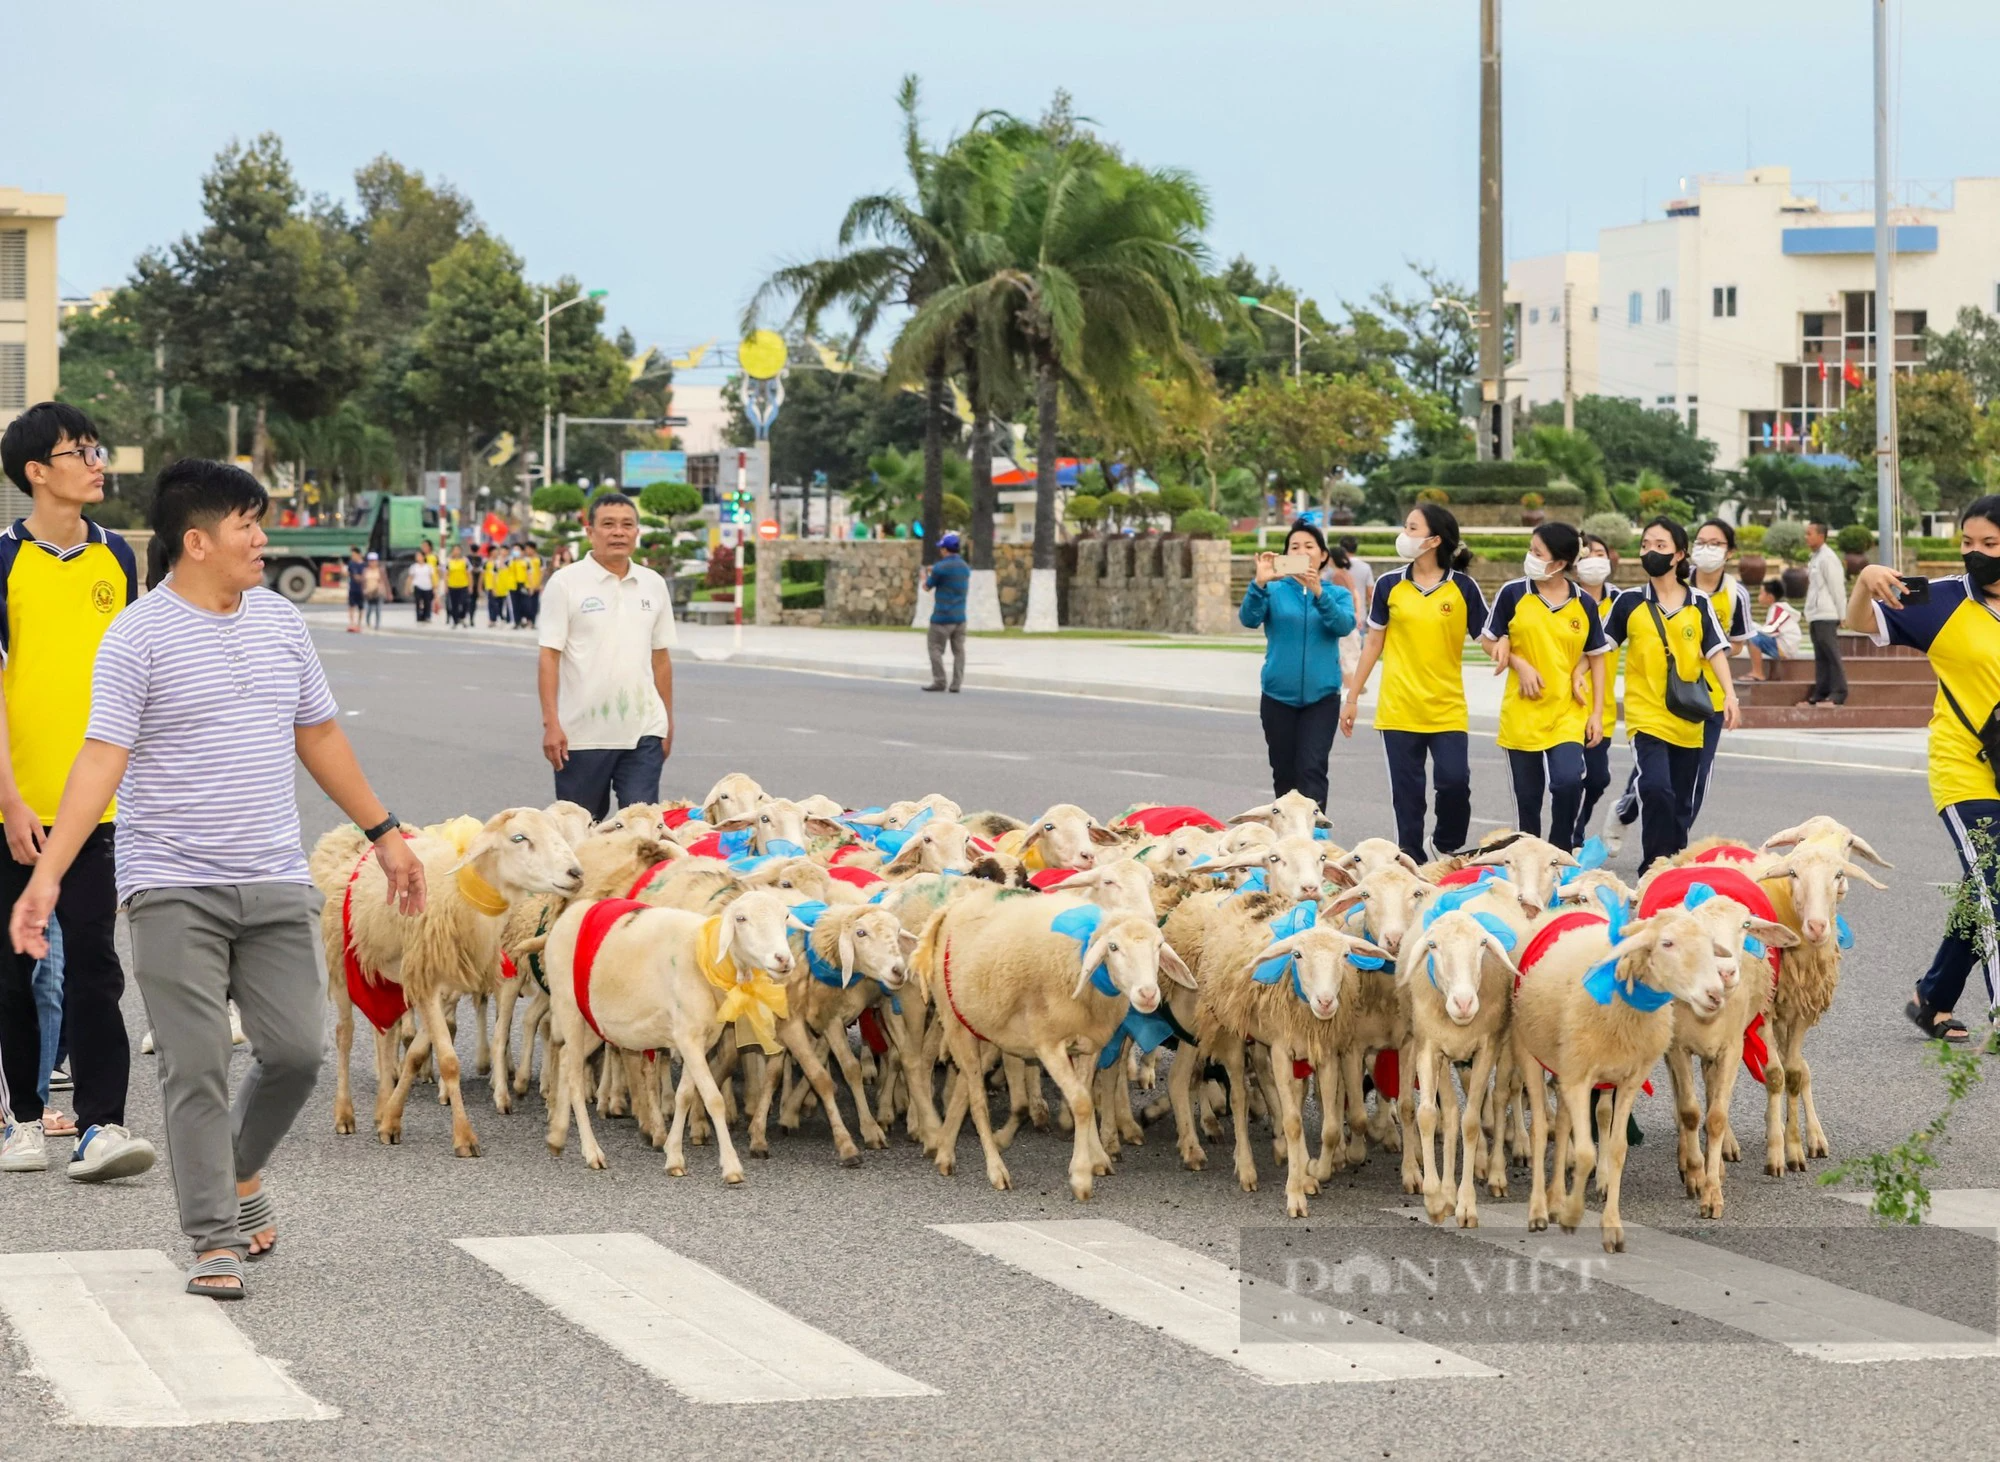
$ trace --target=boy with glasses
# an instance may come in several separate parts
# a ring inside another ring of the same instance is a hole
[[[0,815],[8,847],[0,862],[0,917],[10,913],[39,862],[71,765],[82,750],[92,702],[92,667],[106,630],[138,593],[138,567],[124,539],[83,518],[84,507],[102,500],[106,452],[90,419],[73,405],[45,401],[20,414],[0,437],[0,468],[33,502],[33,511],[0,534],[0,700]],[[115,946],[114,803],[106,807],[78,851],[56,910],[64,941],[64,1012],[68,1023],[78,1139],[67,1169],[71,1179],[92,1182],[135,1175],[154,1165],[155,1149],[123,1127],[131,1051],[120,1005],[125,980]],[[0,1146],[0,1172],[42,1171],[47,1165],[38,1078],[41,1032],[33,991],[35,957],[0,948],[0,1062],[16,1105],[16,1120]]]

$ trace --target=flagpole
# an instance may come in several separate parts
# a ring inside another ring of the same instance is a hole
[[[1887,22],[1887,0],[1873,0],[1874,90],[1875,331],[1876,431],[1875,459],[1877,476],[1878,546],[1880,561],[1894,569],[1901,567],[1897,550],[1901,535],[1900,509],[1897,503],[1895,317],[1891,288],[1892,235],[1889,219],[1889,174]]]

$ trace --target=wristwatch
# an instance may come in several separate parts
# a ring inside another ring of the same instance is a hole
[[[393,831],[399,826],[399,821],[394,813],[390,812],[383,821],[373,827],[362,830],[364,838],[372,844]]]

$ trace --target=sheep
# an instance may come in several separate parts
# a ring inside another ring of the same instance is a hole
[[[1098,861],[1098,849],[1118,846],[1122,841],[1117,834],[1097,823],[1085,810],[1072,804],[1057,804],[1047,809],[1031,826],[1012,829],[993,840],[998,851],[1020,857],[1031,872],[1047,868],[1089,868]]]
[[[912,832],[892,856],[874,848],[840,860],[847,866],[869,869],[888,879],[898,879],[917,872],[942,872],[967,873],[983,852],[975,845],[972,832],[960,823],[933,817]]]
[[[1229,1076],[1231,1109],[1235,1127],[1235,1169],[1243,1191],[1256,1191],[1257,1175],[1248,1126],[1249,1098],[1245,1069],[1245,1041],[1259,1042],[1269,1050],[1286,1165],[1287,1216],[1306,1217],[1308,1197],[1318,1186],[1306,1148],[1293,1061],[1303,1059],[1324,1070],[1334,1062],[1334,1017],[1353,997],[1358,975],[1348,955],[1388,958],[1376,945],[1327,924],[1274,937],[1272,918],[1287,911],[1281,900],[1264,894],[1186,910],[1188,917],[1203,917],[1207,926],[1195,982],[1198,993],[1193,1028],[1199,1043],[1192,1051],[1184,1044],[1168,1075],[1183,1164],[1198,1170],[1204,1162],[1189,1100],[1194,1076],[1211,1056],[1221,1061]]]
[[[717,781],[701,800],[702,819],[711,827],[747,819],[766,795],[762,787],[746,774],[729,773]]]
[[[985,1155],[988,1179],[997,1190],[1013,1186],[994,1137],[983,1084],[983,1045],[1035,1056],[1064,1092],[1075,1131],[1068,1183],[1076,1200],[1089,1200],[1095,1175],[1109,1172],[1110,1161],[1098,1142],[1089,1073],[1094,1055],[1117,1034],[1129,1011],[1152,1013],[1162,1004],[1161,976],[1192,986],[1193,978],[1148,916],[1101,911],[1073,895],[978,891],[947,904],[925,927],[915,959],[918,972],[942,1007],[938,1019],[958,1075],[933,1148],[938,1173],[949,1176],[954,1170],[956,1135],[969,1109]],[[1081,938],[1064,931],[1066,918],[1085,931]]]
[[[1129,848],[1129,860],[1142,864],[1158,876],[1171,877],[1186,873],[1200,859],[1220,856],[1224,833],[1191,825],[1160,836],[1142,840]]]
[[[671,1125],[666,1136],[666,1172],[677,1177],[687,1173],[682,1137],[692,1094],[698,1093],[716,1130],[723,1179],[732,1186],[743,1181],[743,1168],[731,1141],[718,1087],[707,1063],[707,1051],[733,1020],[755,1032],[759,1022],[774,1022],[787,1007],[784,989],[769,977],[789,975],[795,961],[788,942],[789,909],[774,894],[746,892],[717,915],[631,906],[626,900],[571,904],[546,938],[544,956],[550,979],[555,1047],[562,1053],[546,1138],[551,1153],[562,1153],[573,1112],[586,1162],[594,1170],[607,1166],[587,1111],[587,1057],[606,1040],[628,1051],[674,1051],[683,1061]],[[576,964],[580,938],[591,919],[609,922],[591,964],[580,972]]]
[[[1382,866],[1399,865],[1412,874],[1420,874],[1421,870],[1416,861],[1391,839],[1371,837],[1359,841],[1349,850],[1334,859],[1334,864],[1352,879],[1359,881]]]
[[[1522,898],[1538,912],[1550,907],[1563,871],[1579,867],[1574,855],[1538,837],[1525,834],[1507,834],[1486,841],[1461,862],[1462,867],[1495,867],[1505,870],[1508,879],[1520,892]]]
[[[1539,959],[1520,956],[1527,966],[1516,989],[1511,1030],[1516,1067],[1535,1084],[1538,1065],[1554,1074],[1560,1098],[1555,1130],[1555,1218],[1565,1232],[1573,1232],[1582,1218],[1586,1180],[1595,1169],[1604,1198],[1600,1237],[1606,1252],[1623,1252],[1624,1236],[1619,1207],[1628,1118],[1641,1086],[1672,1041],[1674,1015],[1664,1004],[1678,999],[1706,1018],[1719,1013],[1728,994],[1707,923],[1686,909],[1673,908],[1625,926],[1615,944],[1604,922],[1582,923],[1555,936]],[[1528,1228],[1545,1230],[1552,1212],[1544,1165],[1548,1144],[1549,1114],[1540,1092],[1530,1101],[1532,1177]],[[1603,1127],[1601,1155],[1591,1136],[1592,1091],[1599,1082],[1615,1085],[1614,1108]],[[1572,1149],[1576,1160],[1573,1186],[1566,1181],[1565,1156]]]
[[[928,809],[937,820],[955,822],[963,821],[963,814],[959,804],[939,794],[929,794],[920,799],[894,802],[881,809],[848,814],[842,820],[850,824],[900,831],[915,817]]]
[[[592,830],[594,821],[588,809],[573,801],[557,800],[542,810],[556,825],[559,832],[575,848]]]
[[[741,860],[734,864],[689,854],[673,861],[626,895],[656,907],[671,907],[693,912],[712,912],[746,888],[762,888],[777,891],[791,901],[814,899],[824,902],[845,902],[854,890],[832,879],[825,868],[807,857],[767,855],[759,861]]]
[[[1230,825],[1257,824],[1268,826],[1280,837],[1295,836],[1311,838],[1316,828],[1330,827],[1331,823],[1320,810],[1317,803],[1304,793],[1295,790],[1286,793],[1271,802],[1251,808],[1229,819]]]
[[[584,880],[575,853],[545,812],[515,807],[489,818],[463,853],[444,839],[418,833],[411,848],[424,865],[429,897],[425,910],[413,919],[399,915],[387,901],[386,882],[373,858],[361,857],[339,891],[342,915],[335,927],[341,936],[327,948],[329,974],[343,970],[349,950],[366,978],[395,983],[422,1022],[392,1091],[377,1090],[376,1133],[385,1145],[401,1142],[403,1111],[415,1073],[434,1048],[444,1097],[452,1109],[453,1150],[461,1157],[478,1156],[478,1141],[466,1116],[459,1081],[459,1063],[445,1017],[446,996],[493,994],[499,978],[499,941],[509,905],[537,894],[572,895]],[[352,1125],[352,1104],[336,1108],[336,1125]],[[378,1036],[378,1074],[384,1069],[383,1038]],[[344,1045],[340,1053],[343,1074],[348,1052]]]

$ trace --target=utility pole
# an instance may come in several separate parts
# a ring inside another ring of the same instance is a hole
[[[1566,281],[1564,285],[1563,312],[1564,333],[1563,340],[1563,425],[1565,431],[1575,431],[1575,403],[1572,343],[1573,317],[1573,285]]]
[[[1895,321],[1892,293],[1892,235],[1889,217],[1889,92],[1887,45],[1887,0],[1873,0],[1874,89],[1875,329],[1876,443],[1878,534],[1878,552],[1881,563],[1900,570],[1898,551],[1901,538],[1896,422]]]
[[[233,463],[238,454],[239,428],[239,405],[232,401],[227,406],[228,460]]]
[[[164,382],[165,364],[165,351],[163,342],[156,342],[154,349],[155,380],[153,398],[154,430],[158,432],[164,430],[165,390]]]
[[[1511,431],[1506,394],[1504,347],[1504,241],[1502,225],[1502,128],[1500,0],[1481,0],[1481,87],[1479,239],[1480,334],[1479,338],[1480,406],[1479,456],[1489,461],[1511,458]]]

